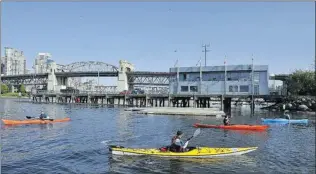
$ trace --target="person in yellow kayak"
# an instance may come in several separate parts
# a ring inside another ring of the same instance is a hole
[[[229,115],[225,115],[223,122],[224,125],[229,125],[230,123],[228,116]]]
[[[49,118],[42,110],[41,113],[39,117],[41,119],[48,119]]]
[[[181,139],[183,135],[183,132],[181,131],[177,131],[177,132],[176,136],[173,137],[171,141],[170,151],[175,152],[181,152],[185,151],[185,143],[183,143],[183,141]]]

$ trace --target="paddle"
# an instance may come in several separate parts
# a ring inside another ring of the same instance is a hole
[[[200,128],[199,128],[194,132],[193,136],[192,136],[189,138],[187,140],[184,146],[184,150],[186,148],[190,140],[200,134]]]
[[[38,117],[26,116],[27,119],[31,119],[33,118],[40,119]],[[47,120],[54,121],[54,119],[47,119],[43,118],[42,120]]]

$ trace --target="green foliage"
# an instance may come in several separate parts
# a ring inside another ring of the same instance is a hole
[[[17,93],[6,93],[1,96],[5,97],[19,97],[19,94]]]
[[[288,83],[288,91],[293,95],[316,95],[316,86],[315,73],[314,71],[310,71],[296,70],[295,72],[291,74]]]
[[[1,94],[4,94],[9,92],[9,89],[7,85],[5,84],[1,84]]]
[[[19,91],[20,92],[23,94],[26,92],[25,87],[23,84],[21,86],[20,84]]]

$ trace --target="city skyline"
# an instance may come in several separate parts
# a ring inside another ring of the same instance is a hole
[[[269,72],[274,74],[289,73],[297,69],[307,69],[314,61],[314,28],[315,24],[314,3],[303,2],[299,3],[252,3],[219,3],[215,2],[205,3],[115,3],[42,3],[35,2],[31,3],[3,2],[2,7],[2,47],[7,46],[17,48],[25,53],[28,69],[32,67],[37,53],[44,52],[51,53],[56,63],[61,64],[67,64],[79,61],[100,61],[118,66],[118,61],[123,58],[134,64],[139,71],[169,71],[178,58],[178,66],[195,66],[201,57],[204,65],[204,56],[202,44],[211,43],[207,57],[207,66],[223,65],[225,57],[228,65],[241,64],[251,64],[251,56],[254,55],[254,64],[269,64]],[[22,30],[17,30],[14,23],[19,23],[26,27]],[[202,17],[209,20],[203,21]],[[285,61],[287,66],[283,66]],[[50,13],[55,11],[59,13]]]

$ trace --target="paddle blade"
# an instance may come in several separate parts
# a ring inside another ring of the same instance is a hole
[[[194,133],[193,137],[195,137],[200,134],[200,128],[198,128]]]
[[[30,119],[34,117],[28,116],[25,117],[28,119]]]
[[[185,149],[188,145],[189,141],[188,141],[184,144],[183,148]]]

